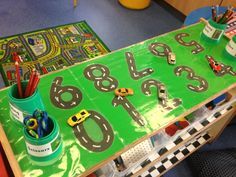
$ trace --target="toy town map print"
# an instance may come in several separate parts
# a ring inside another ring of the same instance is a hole
[[[12,53],[15,52],[19,55],[22,61],[20,64],[20,71],[21,79],[25,80],[29,79],[30,71],[32,68],[36,68],[40,73],[41,75],[53,71],[64,68],[63,67],[72,65],[75,63],[81,62],[97,56],[105,54],[109,52],[109,50],[106,46],[89,26],[85,21],[81,21],[81,22],[64,25],[46,29],[39,30],[27,33],[6,37],[0,39],[0,71],[6,86],[11,85],[15,82],[15,67],[14,62],[15,62],[12,58]]]

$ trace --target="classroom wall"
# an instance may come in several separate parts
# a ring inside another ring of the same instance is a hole
[[[201,7],[208,6],[216,5],[221,3],[221,0],[188,0],[165,0],[165,2],[166,2],[176,9],[182,13],[187,16],[192,11]],[[226,6],[231,5],[235,7],[236,5],[236,1],[234,0],[223,0],[222,5],[222,6]]]

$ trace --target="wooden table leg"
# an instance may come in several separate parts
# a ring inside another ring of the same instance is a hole
[[[23,175],[20,168],[18,163],[17,160],[16,160],[13,152],[10,145],[5,133],[1,124],[0,125],[0,139],[3,149],[4,150],[9,163],[12,170],[15,176],[19,177],[23,177]]]

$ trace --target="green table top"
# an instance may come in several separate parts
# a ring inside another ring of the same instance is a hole
[[[7,94],[8,88],[0,91],[0,100],[1,106],[0,119],[16,158],[24,175],[27,176],[75,176],[81,174],[87,170],[95,169],[95,166],[103,162],[107,159],[117,156],[126,147],[142,139],[146,138],[191,109],[195,108],[211,97],[216,95],[223,91],[235,86],[236,80],[235,73],[236,67],[236,60],[227,56],[224,49],[228,41],[224,36],[219,44],[215,44],[209,43],[200,37],[203,29],[205,25],[199,23],[195,25],[165,34],[108,54],[44,76],[40,80],[39,90],[48,113],[57,120],[60,127],[63,144],[63,153],[62,158],[52,165],[48,166],[40,167],[31,163],[27,155],[21,126],[12,121],[9,115],[9,108]],[[68,118],[83,109],[88,110],[92,115],[81,124],[73,128],[67,125]],[[216,60],[221,63],[222,68],[221,72],[217,74],[212,71],[207,60],[206,55],[212,56]],[[132,88],[134,92],[133,96],[121,97],[115,97],[114,92],[115,88],[122,88]],[[158,91],[161,87],[161,83],[166,87],[168,98],[164,103],[158,99]],[[172,65],[168,64],[166,54],[171,51],[176,55],[176,64]],[[58,102],[58,97],[61,97]]]

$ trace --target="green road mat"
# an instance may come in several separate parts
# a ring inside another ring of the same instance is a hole
[[[63,68],[63,67],[72,65],[75,63],[81,62],[92,58],[98,56],[105,54],[109,52],[109,50],[106,46],[91,28],[85,21],[80,21],[82,22],[73,23],[35,31],[17,35],[6,37],[0,39],[0,71],[6,86],[7,85],[12,85],[15,81],[15,69],[14,62],[12,58],[12,52],[17,52],[20,56],[23,61],[20,65],[21,78],[27,80],[29,77],[29,72],[32,68],[36,68],[41,74],[43,74]]]
[[[230,88],[235,87],[236,79],[235,75],[236,65],[236,60],[227,56],[224,49],[228,41],[225,37],[220,43],[214,44],[207,42],[199,36],[205,25],[199,23],[195,25],[165,34],[108,54],[67,68],[47,75],[44,75],[40,81],[39,90],[48,113],[57,120],[60,127],[63,144],[63,154],[60,160],[49,166],[40,167],[31,163],[27,154],[23,137],[22,127],[11,119],[9,115],[9,108],[7,94],[8,88],[0,91],[0,102],[1,106],[0,119],[16,158],[25,176],[75,176],[81,174],[87,170],[95,169],[93,167],[109,158],[116,156],[126,147],[137,141],[157,132],[160,128],[177,118],[196,108],[201,104],[205,103],[212,97]],[[67,123],[67,119],[71,116],[83,109],[88,110],[91,115],[81,124],[72,128]],[[114,89],[124,87],[133,89],[135,95],[124,97],[116,97],[114,94]],[[221,64],[222,70],[218,73],[214,73],[209,65],[206,55],[210,56]],[[167,64],[166,54],[171,51],[176,55],[176,65]],[[167,99],[158,99],[158,94],[162,84],[165,86],[167,93]]]

